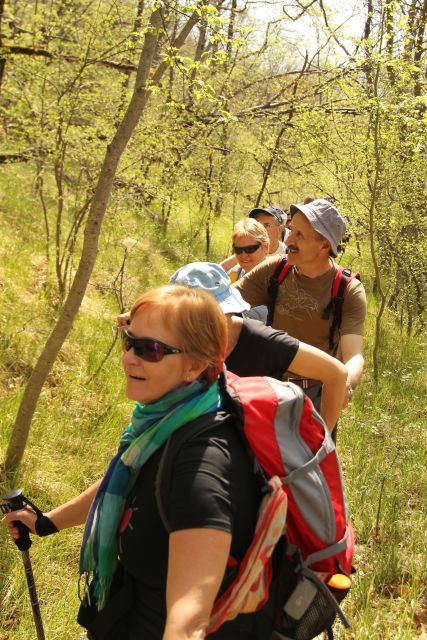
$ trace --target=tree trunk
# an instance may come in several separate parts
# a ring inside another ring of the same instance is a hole
[[[267,183],[271,174],[273,166],[278,156],[280,149],[282,137],[293,118],[295,113],[295,101],[299,85],[304,75],[308,62],[308,53],[306,53],[302,68],[294,82],[292,90],[293,101],[285,123],[283,123],[276,138],[275,144],[267,163],[264,167],[262,184],[255,203],[255,207],[259,207],[262,198],[266,189]]]
[[[371,256],[375,272],[376,292],[380,300],[380,305],[375,317],[375,333],[373,349],[373,376],[376,384],[379,380],[379,357],[381,342],[381,327],[382,319],[386,306],[387,296],[383,288],[382,276],[379,264],[375,241],[375,211],[376,205],[379,199],[380,184],[380,180],[383,169],[380,153],[379,126],[379,114],[377,108],[372,125],[373,138],[375,165],[374,174],[370,189],[371,193],[371,199],[369,209],[369,236]],[[376,84],[374,84],[374,94],[377,95],[378,93]]]
[[[7,471],[18,465],[24,453],[31,423],[42,387],[69,332],[80,306],[93,270],[98,250],[98,241],[118,164],[134,130],[145,108],[150,95],[150,89],[147,84],[162,25],[162,12],[166,6],[164,2],[150,17],[150,28],[146,34],[138,66],[134,90],[126,112],[111,142],[107,148],[85,228],[83,248],[78,268],[68,295],[66,299],[59,318],[40,355],[25,388],[9,443],[4,466]],[[180,48],[199,19],[197,11],[202,4],[199,4],[182,29],[172,46]],[[167,63],[161,62],[150,79],[150,86],[158,84],[167,67]]]
[[[282,137],[288,124],[284,124],[280,129],[278,134],[276,138],[275,144],[268,161],[263,171],[263,178],[261,186],[257,197],[255,203],[256,208],[260,206],[260,203],[266,189],[266,186],[269,178],[275,161],[279,152]]]
[[[3,44],[2,39],[2,27],[3,27],[2,23],[4,15],[4,8],[5,0],[0,0],[0,48],[1,48]],[[2,84],[4,73],[5,65],[6,61],[3,55],[0,55],[0,91],[1,93]]]

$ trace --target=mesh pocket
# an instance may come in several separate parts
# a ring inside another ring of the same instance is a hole
[[[326,593],[322,590],[317,589],[315,594],[311,602],[299,618],[298,620],[283,609],[281,612],[280,621],[276,620],[276,639],[282,637],[293,640],[310,640],[331,627],[337,614],[337,610],[334,606],[332,593]],[[341,601],[345,595],[346,591],[339,593]],[[310,583],[312,587],[316,588],[315,583]],[[298,582],[297,588],[302,583]],[[293,598],[292,594],[288,602]]]

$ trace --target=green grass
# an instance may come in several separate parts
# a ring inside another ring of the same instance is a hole
[[[374,384],[371,367],[375,304],[371,297],[367,342],[367,368],[363,384],[357,391],[354,402],[341,418],[338,440],[346,481],[351,515],[357,539],[354,586],[344,605],[353,626],[349,632],[336,627],[337,638],[407,640],[424,636],[427,617],[426,572],[425,379],[425,344],[419,339],[406,342],[391,316],[386,315],[383,325],[379,382]],[[46,510],[78,493],[102,474],[132,411],[132,404],[123,397],[123,381],[120,365],[120,350],[117,344],[99,373],[93,377],[113,341],[113,327],[118,307],[113,284],[123,257],[123,245],[130,246],[123,291],[125,303],[129,304],[139,290],[164,282],[184,260],[203,258],[189,242],[188,228],[183,224],[179,242],[156,238],[154,224],[144,221],[141,212],[118,210],[113,207],[102,234],[99,258],[82,309],[44,387],[35,414],[24,460],[15,476],[1,477],[1,494],[16,486],[24,486],[26,494]],[[33,200],[29,172],[24,166],[22,173],[22,193],[2,198],[0,212],[3,221],[0,244],[0,460],[4,457],[11,429],[26,380],[55,319],[55,282],[46,263],[39,213]],[[86,637],[75,621],[78,606],[77,589],[78,554],[82,531],[81,527],[43,539],[35,538],[30,551],[48,640],[68,640]],[[35,637],[26,585],[19,553],[0,527],[0,640],[26,640]],[[228,227],[216,224],[214,245],[219,257],[226,253]],[[13,170],[7,167],[0,182],[0,195],[4,195]],[[19,218],[12,214],[20,207],[26,213]]]
[[[346,610],[353,619],[353,630],[345,637],[364,638],[414,638],[426,633],[419,621],[426,623],[427,601],[426,585],[427,565],[427,525],[425,508],[427,495],[426,469],[425,344],[405,341],[397,331],[392,319],[386,317],[382,333],[381,375],[377,385],[373,380],[369,359],[372,346],[373,320],[372,316],[368,324],[367,352],[368,366],[363,383],[358,390],[352,407],[342,417],[338,443],[346,478],[350,511],[356,534],[356,554],[355,563],[358,570]]]

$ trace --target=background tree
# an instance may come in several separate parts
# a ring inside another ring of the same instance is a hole
[[[165,4],[152,12],[147,27],[132,96],[127,109],[107,150],[100,172],[85,228],[85,237],[79,265],[67,298],[62,308],[61,313],[32,372],[25,390],[12,432],[6,456],[5,465],[6,469],[12,468],[19,463],[23,455],[31,422],[41,389],[50,371],[54,361],[70,329],[81,304],[97,256],[99,235],[107,207],[118,163],[149,99],[151,88],[159,83],[167,67],[167,62],[161,61],[150,79],[150,72],[161,35],[166,36],[162,28],[169,5]],[[171,46],[179,50],[198,20],[203,4],[189,17]]]
[[[422,635],[425,620],[424,507],[425,412],[423,407],[425,256],[426,100],[425,2],[420,0],[288,1],[284,3],[231,0],[201,6],[193,29],[179,50],[175,41],[194,7],[182,0],[163,3],[160,30],[148,28],[153,5],[142,0],[5,1],[0,12],[1,59],[0,196],[0,456],[5,455],[26,385],[42,384],[22,465],[12,474],[0,474],[1,494],[20,484],[45,511],[67,500],[102,475],[131,409],[124,397],[114,323],[117,311],[128,308],[137,293],[164,282],[183,263],[208,257],[217,261],[229,254],[232,225],[258,203],[289,205],[308,194],[333,196],[350,223],[350,239],[338,261],[360,272],[368,294],[365,378],[349,408],[343,414],[339,446],[358,543],[353,587],[345,603],[356,640],[412,639]],[[75,565],[82,534],[71,530],[33,544],[33,556],[48,635],[65,640],[79,635],[75,619]],[[33,630],[16,555],[0,527],[0,635],[18,640],[30,637]],[[113,159],[128,107],[149,96],[114,173]],[[132,98],[146,36],[157,42],[144,90]],[[40,371],[40,350],[51,333],[57,341]],[[110,170],[103,189],[98,177],[103,161]],[[89,248],[97,252],[96,262],[83,263]],[[26,427],[12,435],[27,437]],[[67,324],[77,310],[70,333]],[[19,447],[9,459],[20,458]]]
[[[360,22],[360,39],[348,34],[342,14],[326,2],[289,3],[284,11],[270,12],[262,22],[251,13],[250,5],[229,0],[197,9],[198,30],[177,47],[185,4],[167,4],[161,16],[161,34],[153,54],[149,107],[144,103],[144,118],[138,123],[119,169],[107,184],[101,209],[112,192],[111,210],[116,212],[125,238],[131,226],[136,241],[148,231],[170,255],[186,261],[197,255],[213,259],[219,251],[226,252],[233,221],[256,205],[272,201],[285,206],[309,193],[333,196],[357,233],[358,247],[367,242],[372,262],[365,265],[365,282],[372,276],[379,297],[374,361],[378,363],[382,316],[388,303],[409,331],[423,327],[424,271],[418,246],[423,237],[425,191],[425,101],[424,92],[426,11],[422,0],[367,3],[359,8],[365,12],[365,23]],[[151,8],[138,2],[82,2],[74,7],[60,1],[52,10],[42,2],[7,5],[3,20],[3,50],[10,70],[4,83],[3,115],[7,153],[16,154],[33,168],[35,189],[44,230],[47,261],[45,289],[53,324],[80,271],[79,257],[87,246],[80,233],[98,207],[93,198],[102,196],[96,178],[106,139],[117,140],[126,99],[130,97]],[[316,45],[288,36],[290,27],[302,20],[316,35]],[[43,384],[38,368],[33,375]],[[112,265],[112,279],[120,266]]]

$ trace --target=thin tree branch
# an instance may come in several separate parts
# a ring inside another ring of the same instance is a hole
[[[4,56],[11,55],[17,55],[36,56],[73,63],[81,63],[81,57],[70,54],[52,52],[42,48],[13,45],[2,45],[2,51]],[[105,60],[94,58],[89,58],[85,60],[85,66],[94,65],[104,66],[124,73],[137,72],[137,65],[129,63],[122,63],[109,60]]]

